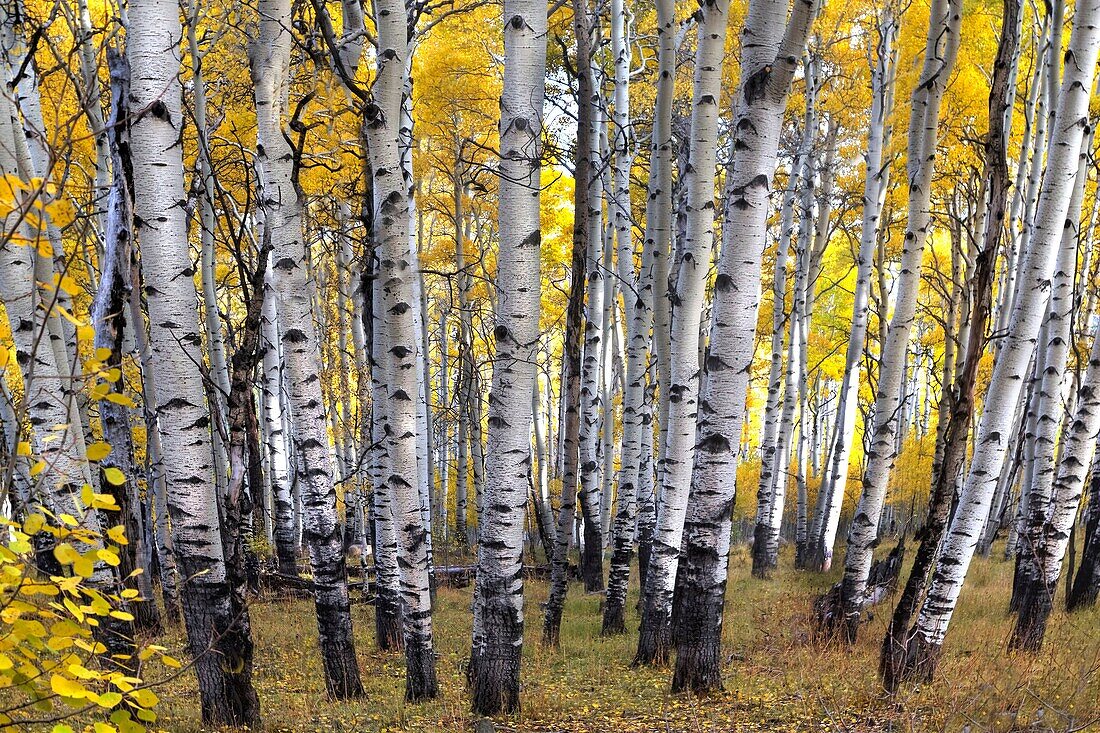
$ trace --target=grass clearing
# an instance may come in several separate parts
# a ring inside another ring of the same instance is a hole
[[[837,569],[827,576],[794,571],[787,556],[773,580],[764,582],[750,578],[751,561],[743,547],[732,558],[724,628],[725,692],[704,697],[669,694],[670,669],[630,669],[637,634],[600,639],[600,596],[588,595],[573,584],[564,617],[561,650],[546,650],[539,645],[546,583],[527,583],[522,712],[496,721],[498,729],[521,731],[975,731],[1100,731],[1100,612],[1093,610],[1069,616],[1060,610],[1053,615],[1044,649],[1037,657],[1006,652],[1011,626],[1006,610],[1011,580],[1011,564],[998,559],[975,561],[951,630],[936,684],[907,688],[892,701],[882,693],[876,678],[878,650],[893,602],[879,606],[853,650],[810,640],[811,600],[839,576]],[[419,706],[404,704],[404,656],[376,651],[373,640],[373,609],[365,603],[352,606],[366,698],[350,703],[331,703],[325,697],[311,603],[301,600],[268,600],[251,606],[256,648],[254,680],[261,699],[265,730],[302,732],[461,731],[473,728],[465,686],[464,667],[469,650],[472,588],[441,588],[438,593],[435,623],[441,698]],[[201,730],[194,679],[187,675],[159,689],[158,726],[181,733]],[[627,628],[637,629],[634,587]],[[169,643],[179,647],[183,639],[178,632]]]

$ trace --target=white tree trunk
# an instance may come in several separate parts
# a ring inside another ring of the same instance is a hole
[[[849,534],[841,596],[844,626],[847,638],[853,640],[857,632],[888,482],[895,461],[901,388],[905,375],[908,342],[915,315],[920,283],[921,261],[931,219],[931,188],[938,137],[940,105],[957,57],[962,12],[960,0],[935,0],[931,6],[923,69],[911,99],[907,169],[908,186],[907,219],[893,314],[880,359],[872,430],[862,491]]]
[[[257,179],[259,203],[264,221],[264,236],[272,248],[271,280],[277,299],[279,335],[292,428],[289,437],[294,446],[297,479],[302,503],[303,535],[308,548],[315,587],[315,605],[327,691],[338,700],[361,695],[363,690],[355,657],[345,559],[339,526],[325,418],[325,403],[319,376],[321,370],[319,346],[312,305],[315,283],[308,269],[308,245],[302,233],[302,205],[294,180],[294,154],[281,126],[287,103],[291,41],[289,0],[263,0],[259,6],[259,28],[250,50],[257,116]]]
[[[499,214],[500,248],[496,281],[497,313],[494,331],[496,352],[490,408],[486,493],[474,595],[474,617],[469,678],[474,710],[483,716],[516,709],[519,704],[519,672],[523,635],[523,523],[530,469],[531,391],[536,374],[534,356],[539,336],[540,285],[540,185],[547,30],[547,4],[539,0],[504,0],[504,75],[500,109],[500,167]]]
[[[783,114],[796,66],[805,49],[808,33],[817,9],[816,2],[752,0],[744,23],[740,55],[741,79],[736,97],[738,105],[731,144],[732,166],[729,173],[722,245],[711,324],[710,354],[705,364],[705,391],[700,404],[698,434],[691,483],[691,496],[685,531],[685,551],[673,689],[707,690],[721,688],[721,635],[730,543],[731,506],[735,497],[737,455],[745,412],[745,401],[755,342],[760,273],[766,238],[770,182],[774,174]]]
[[[157,416],[177,564],[184,579],[182,602],[191,653],[195,658],[204,721],[221,725],[256,725],[259,721],[258,700],[251,684],[251,665],[246,663],[251,640],[239,634],[238,616],[247,618],[246,608],[235,608],[227,579],[214,490],[210,422],[199,365],[202,361],[200,330],[184,212],[179,203],[184,197],[183,150],[179,143],[183,124],[179,49],[182,36],[178,4],[164,0],[134,0],[128,7],[127,50],[132,72],[130,105],[136,116],[131,123],[131,147],[134,181],[141,181],[134,192],[136,233],[142,249],[143,285],[147,300]],[[221,654],[209,653],[212,646]]]
[[[1059,95],[1052,144],[1040,196],[1034,237],[1027,253],[1007,338],[996,361],[978,430],[973,459],[936,567],[930,592],[922,606],[908,647],[907,666],[911,674],[928,677],[932,675],[996,486],[1009,440],[1010,423],[1036,346],[1036,340],[1045,312],[1057,251],[1077,171],[1077,158],[1088,121],[1088,107],[1100,43],[1100,1],[1088,0],[1077,5],[1063,82]]]
[[[884,151],[890,136],[889,118],[892,108],[896,61],[894,46],[900,25],[890,5],[886,5],[878,18],[877,38],[872,75],[872,105],[865,165],[862,224],[853,301],[853,313],[843,375],[840,384],[833,437],[828,453],[829,459],[819,489],[818,509],[813,522],[809,551],[811,565],[822,571],[828,571],[831,566],[835,541],[847,480],[858,405],[858,389],[869,318],[869,297],[875,247],[890,173],[890,161],[884,161]]]
[[[696,429],[700,376],[698,347],[706,277],[711,264],[714,221],[714,186],[722,63],[728,20],[729,0],[708,0],[701,6],[695,64],[690,145],[690,164],[684,184],[687,188],[687,235],[677,257],[671,328],[671,381],[668,394],[669,410],[666,436],[661,457],[662,466],[655,532],[642,603],[642,623],[635,663],[647,664],[662,663],[669,657],[672,605],[696,444]]]
[[[386,332],[385,350],[374,357],[385,362],[383,389],[373,397],[385,405],[388,414],[384,445],[388,466],[384,484],[375,488],[389,493],[397,542],[404,613],[404,638],[406,657],[406,700],[415,701],[433,698],[438,694],[432,632],[429,556],[420,485],[421,477],[418,452],[418,404],[422,370],[418,368],[416,268],[410,245],[409,180],[401,160],[402,138],[400,127],[409,46],[405,5],[398,0],[380,0],[376,5],[379,50],[371,103],[367,106],[364,119],[373,177],[375,239],[378,255],[379,314]]]
[[[1048,618],[1052,608],[1065,554],[1096,448],[1097,435],[1100,430],[1100,338],[1095,338],[1079,394],[1079,401],[1072,420],[1063,435],[1061,453],[1056,477],[1053,482],[1050,504],[1034,553],[1034,568],[1022,597],[1012,640],[1013,646],[1036,650],[1041,646]]]

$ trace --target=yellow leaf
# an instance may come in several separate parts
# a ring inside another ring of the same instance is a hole
[[[77,338],[81,341],[90,341],[94,339],[95,335],[95,329],[89,325],[83,325],[78,327],[77,332]]]
[[[82,577],[89,578],[94,574],[94,563],[90,556],[91,552],[89,555],[81,556],[72,563],[73,572]]]
[[[117,525],[107,530],[107,534],[110,540],[120,545],[125,545],[129,543],[125,535],[125,528],[121,525]]]
[[[117,392],[113,392],[105,395],[105,399],[113,403],[132,408],[136,406],[132,399],[128,396]]]
[[[110,483],[114,485],[123,485],[126,480],[125,476],[122,471],[115,467],[105,468],[103,472],[104,478]]]
[[[54,547],[53,553],[58,562],[64,565],[72,564],[81,556],[69,543],[62,543]]]
[[[98,695],[96,701],[98,705],[104,708],[112,708],[120,704],[123,700],[121,693],[110,691]]]
[[[32,448],[30,443],[26,441],[19,441],[17,448],[17,455],[24,457],[28,457],[32,455]]]
[[[26,534],[31,535],[37,534],[42,528],[45,522],[45,517],[41,514],[33,513],[28,515],[23,525],[23,530]]]
[[[89,692],[78,682],[64,677],[55,673],[51,677],[51,688],[53,692],[63,697],[74,698],[84,698]]]
[[[111,453],[111,445],[106,442],[98,442],[90,445],[87,448],[86,454],[88,459],[92,461],[100,461]]]
[[[120,561],[118,555],[114,552],[108,549],[99,549],[96,554],[102,560],[113,567],[117,567]]]
[[[157,695],[148,689],[137,689],[130,693],[130,697],[134,700],[135,703],[141,707],[148,708],[154,707],[159,701]]]

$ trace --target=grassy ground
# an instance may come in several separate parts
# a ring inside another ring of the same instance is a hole
[[[527,588],[527,642],[524,649],[522,713],[496,721],[499,729],[522,731],[1047,731],[1100,730],[1100,613],[1092,611],[1069,617],[1060,611],[1052,618],[1044,651],[1039,656],[1013,655],[1005,650],[1011,622],[1005,613],[1011,565],[997,560],[975,562],[951,630],[939,677],[935,685],[906,689],[892,701],[883,695],[876,679],[877,653],[888,615],[887,603],[864,628],[859,644],[850,651],[808,639],[811,599],[836,577],[794,572],[788,558],[774,580],[765,582],[750,579],[748,556],[742,551],[733,558],[724,632],[725,692],[701,698],[668,693],[669,669],[629,669],[637,634],[607,639],[599,638],[599,596],[585,596],[579,586],[571,586],[559,651],[539,647],[545,583],[531,582]],[[261,601],[251,608],[256,645],[255,678],[267,731],[455,731],[472,729],[462,670],[469,650],[471,589],[441,588],[435,616],[441,698],[428,704],[404,704],[403,656],[379,653],[374,649],[372,608],[365,604],[354,605],[355,630],[367,697],[347,705],[325,700],[311,604],[301,601]],[[187,676],[158,689],[160,725],[171,731],[201,731],[194,680]],[[637,628],[637,615],[628,620],[629,628]]]

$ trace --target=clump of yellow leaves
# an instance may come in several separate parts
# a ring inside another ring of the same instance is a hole
[[[74,728],[65,721],[77,716],[98,718],[85,729],[99,733],[138,733],[157,718],[152,709],[159,700],[148,684],[125,669],[141,669],[140,663],[157,656],[165,666],[179,668],[181,663],[164,654],[164,647],[151,645],[138,649],[137,658],[105,659],[106,647],[95,638],[94,631],[108,616],[129,622],[134,617],[124,608],[138,596],[137,590],[125,589],[118,595],[109,595],[86,584],[98,561],[118,566],[120,546],[128,543],[122,526],[111,527],[102,539],[83,527],[73,516],[42,511],[29,514],[22,523],[0,519],[0,531],[6,540],[0,543],[0,731],[4,732],[51,726],[54,733],[72,733]],[[50,535],[55,559],[68,571],[63,575],[45,577],[35,569],[33,536]],[[87,485],[81,495],[87,509],[118,510],[111,495],[94,493]]]

